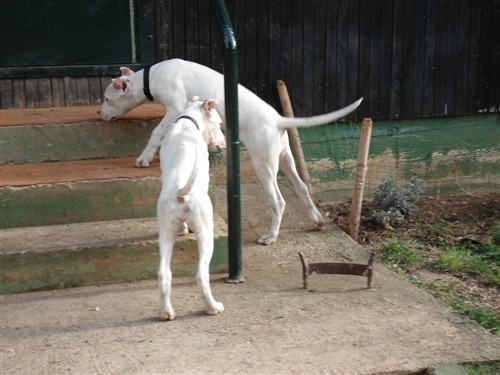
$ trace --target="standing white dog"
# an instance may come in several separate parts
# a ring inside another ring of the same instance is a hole
[[[163,320],[171,320],[175,318],[175,313],[170,300],[172,275],[170,265],[173,248],[180,229],[186,222],[197,237],[199,256],[199,263],[196,279],[204,299],[207,313],[211,315],[218,314],[224,310],[223,304],[215,300],[211,291],[209,277],[209,266],[213,253],[214,239],[213,207],[208,194],[209,182],[209,170],[208,149],[225,148],[225,138],[220,128],[221,119],[215,108],[217,101],[213,99],[202,102],[196,97],[188,103],[175,123],[167,124],[165,117],[160,124],[167,131],[161,145],[160,158],[162,174],[162,189],[159,197],[157,210],[159,231],[160,264],[158,274],[160,293],[159,317]]]
[[[287,118],[280,116],[276,110],[243,86],[239,85],[238,97],[239,103],[239,134],[249,153],[257,175],[261,182],[272,208],[272,225],[268,232],[259,237],[258,243],[268,245],[276,241],[285,207],[285,202],[277,184],[277,174],[279,168],[284,172],[294,187],[296,193],[306,206],[309,216],[320,230],[324,228],[325,222],[310,196],[307,187],[298,175],[289,145],[286,129],[293,127],[310,127],[329,123],[345,116],[355,110],[361,104],[362,98],[342,109],[328,114],[306,118]],[[208,98],[213,97],[224,98],[224,79],[220,73],[199,64],[178,59],[172,59],[153,65],[146,73],[142,69],[136,73],[127,68],[122,68],[122,77],[113,80],[104,92],[104,100],[100,111],[102,119],[111,121],[152,98],[165,106],[167,110],[166,119],[156,127],[146,147],[136,161],[137,167],[147,167],[157,151],[166,130],[162,124],[174,121],[182,110],[187,99],[195,95]],[[225,121],[224,101],[220,100],[219,108]]]

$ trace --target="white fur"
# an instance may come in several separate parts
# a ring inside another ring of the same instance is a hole
[[[157,211],[159,226],[160,263],[158,273],[158,279],[160,292],[159,317],[163,320],[171,320],[175,318],[175,313],[170,300],[172,275],[170,265],[173,248],[180,229],[187,223],[197,237],[199,256],[199,263],[196,279],[205,302],[206,312],[212,316],[225,310],[222,303],[215,301],[210,288],[209,267],[213,252],[214,238],[213,207],[208,194],[209,176],[208,146],[225,148],[225,139],[220,129],[221,119],[215,108],[215,100],[200,102],[196,100],[187,104],[181,115],[188,115],[195,119],[200,129],[189,119],[178,119],[176,123],[166,124],[166,118],[161,121],[166,133],[161,144],[160,158],[162,174],[162,188],[158,201]]]
[[[298,175],[289,145],[286,129],[292,127],[305,127],[321,125],[334,121],[345,116],[356,109],[361,104],[361,99],[342,109],[328,114],[306,118],[287,118],[280,116],[276,110],[243,86],[239,85],[238,97],[239,103],[239,134],[251,157],[252,163],[264,189],[272,209],[272,224],[270,230],[258,239],[258,243],[268,245],[274,242],[277,238],[285,206],[285,202],[278,187],[276,178],[279,168],[284,172],[294,187],[297,194],[307,207],[308,214],[315,224],[317,229],[324,229],[325,221],[315,206],[309,194],[307,187]],[[204,98],[215,97],[224,99],[224,79],[220,73],[199,64],[178,59],[173,59],[156,64],[150,68],[150,90],[156,101],[164,105],[167,109],[165,120],[156,127],[146,147],[136,161],[137,167],[147,167],[154,156],[165,133],[164,124],[174,121],[183,108],[187,99],[194,95],[199,95]],[[105,90],[105,100],[101,107],[101,116],[105,121],[119,117],[147,100],[143,92],[143,70],[133,73],[129,68],[122,68],[122,76]],[[224,121],[225,117],[224,100],[221,100],[218,107]]]

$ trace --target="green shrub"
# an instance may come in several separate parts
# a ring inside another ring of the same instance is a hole
[[[393,176],[385,176],[380,184],[374,193],[374,198],[372,203],[373,207],[373,216],[376,223],[382,226],[389,225],[395,227],[400,226],[409,215],[414,212],[418,200],[423,192],[423,180],[417,178],[413,178],[407,183],[405,187],[398,189],[395,180]]]

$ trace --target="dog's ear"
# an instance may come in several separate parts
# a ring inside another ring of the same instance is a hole
[[[124,77],[123,80],[122,90],[123,90],[125,96],[127,96],[131,93],[132,89],[132,85],[131,81],[129,77]]]
[[[123,84],[123,80],[121,78],[117,78],[115,79],[111,79],[111,81],[113,85],[114,88],[118,89],[122,89]]]
[[[113,87],[119,90],[122,90],[124,95],[127,95],[132,91],[130,90],[131,86],[130,78],[126,77],[119,77],[121,78],[112,79]]]
[[[205,100],[202,106],[204,110],[208,111],[206,112],[210,112],[214,109],[215,109],[218,102],[218,100],[216,99],[207,99],[209,100]]]
[[[134,73],[134,71],[127,67],[120,67],[120,70],[122,74],[122,76],[132,76]]]

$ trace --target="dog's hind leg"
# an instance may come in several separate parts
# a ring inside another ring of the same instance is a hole
[[[279,143],[274,142],[278,137],[274,134],[265,134],[259,134],[260,139],[255,139],[246,143],[247,147],[251,156],[252,163],[270,204],[272,211],[272,221],[270,230],[266,233],[262,235],[257,239],[257,243],[264,245],[269,245],[275,242],[278,236],[283,214],[285,209],[286,203],[279,189],[277,182],[277,175],[279,164],[279,159],[280,147]]]
[[[287,142],[280,155],[280,168],[285,174],[292,184],[297,195],[306,206],[308,210],[308,215],[314,222],[318,230],[322,230],[325,226],[325,222],[321,214],[313,202],[306,185],[299,176],[296,167],[287,139]]]
[[[254,164],[254,168],[271,205],[272,213],[272,221],[270,230],[266,233],[260,236],[257,241],[260,244],[265,245],[269,245],[275,242],[278,236],[283,215],[286,205],[286,203],[279,189],[276,178],[277,178],[277,168],[273,168],[269,163],[262,162],[258,166]]]
[[[175,319],[175,313],[171,303],[171,290],[172,274],[170,265],[174,244],[176,239],[176,235],[175,231],[167,231],[167,225],[159,207],[159,217],[158,215],[160,231],[159,232],[159,243],[160,261],[158,273],[158,281],[160,294],[159,297],[159,318],[165,321]]]
[[[199,264],[196,278],[198,286],[205,302],[206,313],[210,315],[215,315],[224,311],[224,305],[221,303],[216,301],[213,296],[211,291],[209,269],[211,259],[213,254],[214,242],[213,226],[208,225],[197,232],[197,237],[199,253]]]

